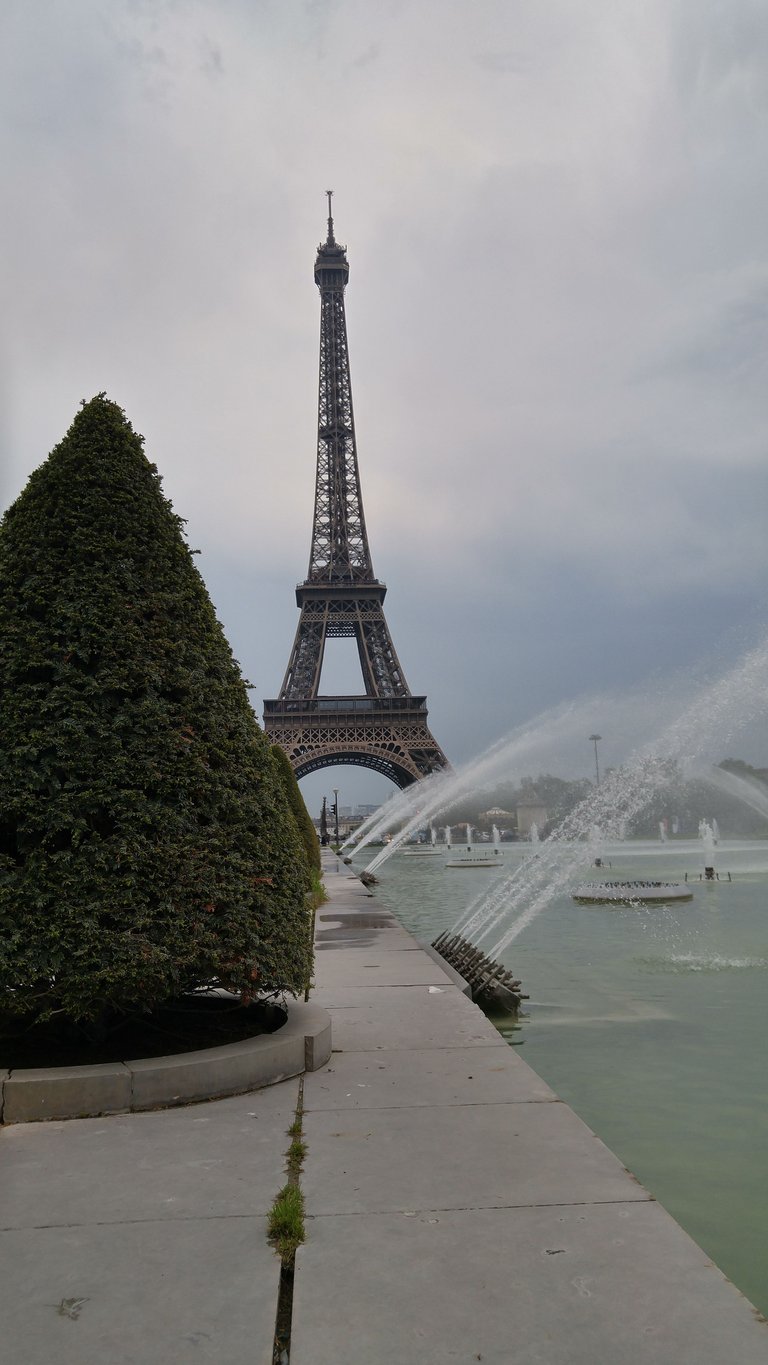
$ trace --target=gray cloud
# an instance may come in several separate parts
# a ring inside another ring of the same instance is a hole
[[[374,42],[350,62],[350,68],[360,69],[369,66],[378,60],[381,51],[379,43]]]
[[[529,69],[530,64],[527,57],[513,51],[489,51],[476,54],[475,60],[480,68],[486,71],[503,75],[517,75]]]
[[[68,427],[81,398],[106,388],[141,430],[200,557],[220,614],[261,697],[278,689],[296,622],[291,585],[305,573],[312,513],[318,312],[311,262],[325,222],[324,188],[335,188],[337,235],[349,245],[348,323],[364,496],[375,568],[389,584],[388,613],[410,683],[428,693],[441,743],[456,755],[574,692],[625,684],[664,663],[687,662],[762,604],[766,571],[765,299],[768,288],[766,153],[768,47],[763,6],[743,0],[718,8],[686,0],[587,4],[441,0],[316,4],[195,4],[44,0],[9,8],[0,58],[0,144],[9,196],[2,263],[7,402],[0,434],[3,506]],[[607,621],[621,649],[597,649]],[[466,695],[482,696],[482,708],[468,717]]]

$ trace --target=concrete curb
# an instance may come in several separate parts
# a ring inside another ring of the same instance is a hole
[[[453,966],[447,962],[431,943],[421,940],[417,940],[418,945],[424,953],[440,966],[452,983],[457,986],[461,993],[471,999],[472,995],[471,987]]]
[[[0,1119],[4,1124],[86,1117],[160,1108],[236,1094],[269,1085],[324,1065],[331,1056],[331,1017],[325,1009],[312,1003],[290,1002],[285,1023],[274,1033],[207,1050],[117,1063],[77,1067],[43,1068],[0,1072]]]

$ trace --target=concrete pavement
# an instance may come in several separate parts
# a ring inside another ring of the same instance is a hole
[[[290,1365],[464,1365],[766,1365],[768,1334],[752,1308],[608,1150],[525,1064],[441,969],[331,854],[323,871],[331,900],[318,911],[316,987],[312,998],[332,1014],[334,1051],[327,1066],[303,1078],[307,1240],[297,1255]],[[253,1094],[161,1112],[6,1127],[0,1133],[0,1355],[12,1365],[177,1365],[241,1360],[270,1365],[280,1265],[266,1242],[266,1214],[281,1184],[300,1083],[292,1079]]]
[[[219,1365],[224,1359],[271,1365],[280,1266],[266,1239],[266,1214],[285,1180],[284,1160],[300,1082],[295,1078],[253,1094],[161,1112],[8,1126],[0,1134],[0,1357],[10,1365],[181,1365],[191,1362]]]
[[[316,986],[312,998],[332,1014],[334,1052],[328,1067],[304,1078],[304,1134],[308,1149],[302,1181],[308,1209],[307,1239],[297,1256],[291,1365],[437,1365],[481,1361],[491,1365],[766,1365],[768,1331],[749,1304],[594,1134],[553,1093],[448,979],[397,922],[376,904],[344,865],[328,856],[324,876],[332,900],[318,912]]]

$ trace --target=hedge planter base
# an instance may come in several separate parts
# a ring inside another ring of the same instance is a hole
[[[266,1086],[324,1065],[331,1055],[331,1022],[329,1013],[313,1003],[292,1002],[287,1008],[287,1021],[274,1032],[235,1043],[194,1052],[114,1063],[66,1067],[39,1068],[0,1072],[0,1116],[4,1123],[56,1120],[154,1109],[227,1096]]]

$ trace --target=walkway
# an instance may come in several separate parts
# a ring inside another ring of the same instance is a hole
[[[304,1131],[308,1149],[303,1182],[311,1222],[297,1261],[291,1365],[444,1365],[448,1362],[495,1365],[766,1365],[768,1330],[742,1296],[587,1127],[546,1086],[395,920],[369,897],[341,862],[329,858],[323,875],[332,900],[318,915],[315,1000],[332,1012],[334,1051],[329,1067],[304,1078]]]
[[[290,1365],[475,1365],[766,1365],[768,1334],[749,1305],[601,1143],[522,1061],[409,935],[330,854],[324,874],[331,898],[318,914],[315,1000],[332,1012],[335,1050],[329,1066],[304,1078],[304,1135],[308,1148],[302,1180],[308,1208],[307,1241],[297,1256]],[[13,1365],[188,1365],[271,1365],[279,1265],[265,1240],[266,1214],[280,1185],[300,1083],[291,1081],[243,1097],[156,1113],[8,1127],[0,1131],[0,1354]]]

